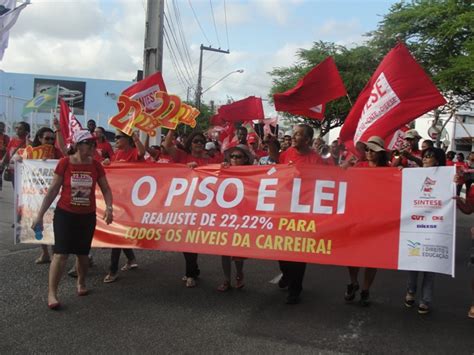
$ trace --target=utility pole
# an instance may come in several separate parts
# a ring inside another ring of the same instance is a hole
[[[203,51],[206,50],[220,53],[229,54],[229,50],[225,51],[223,50],[205,46],[201,43],[200,50],[200,58],[199,67],[198,80],[196,92],[196,97],[195,101],[196,107],[200,110],[201,103],[202,89],[202,69],[203,55]]]
[[[164,24],[163,22],[164,16],[164,0],[148,0],[147,2],[146,23],[144,49],[144,76],[145,78],[157,72],[162,72],[163,54],[163,40],[164,32],[163,28]],[[150,139],[152,145],[159,145],[161,142],[161,128],[156,129],[156,136]]]

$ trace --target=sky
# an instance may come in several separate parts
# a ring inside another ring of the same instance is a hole
[[[229,55],[204,50],[202,87],[205,92],[202,99],[206,103],[213,99],[216,104],[223,104],[230,98],[237,100],[253,95],[267,99],[271,88],[272,79],[269,73],[273,68],[291,66],[297,61],[296,52],[301,48],[309,49],[316,41],[329,41],[348,46],[354,46],[363,43],[365,33],[374,30],[395,1],[375,0],[370,1],[350,0],[335,0],[329,1],[307,0],[165,0],[165,38],[163,68],[163,75],[168,91],[185,99],[189,93],[193,98],[199,64],[200,44],[230,51]],[[10,43],[0,64],[0,69],[9,72],[119,80],[132,80],[143,66],[143,54],[147,0],[32,0],[30,5],[22,12],[16,24],[10,32]],[[268,118],[276,114],[273,107],[265,100],[265,112]],[[243,73],[234,72],[243,68]]]

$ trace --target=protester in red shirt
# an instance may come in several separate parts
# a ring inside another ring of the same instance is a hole
[[[468,317],[474,320],[474,226],[471,230],[471,241],[470,256],[469,260],[468,265],[471,270],[471,281],[472,301],[471,306],[468,312]],[[472,214],[474,211],[474,189],[470,189],[467,194],[465,199],[461,197],[457,196],[456,198],[457,202],[457,206],[463,213],[468,214]],[[458,183],[459,175],[456,175],[455,182]]]
[[[244,279],[243,268],[244,258],[225,256],[221,256],[224,276],[224,282],[217,287],[218,291],[224,292],[229,290],[232,288],[231,281],[231,270],[232,260],[234,261],[236,269],[236,279],[235,288],[240,289],[244,287]],[[225,153],[225,161],[222,167],[250,165],[253,165],[254,157],[246,145],[238,144],[237,146],[229,148]]]
[[[55,243],[53,248],[54,252],[49,273],[48,308],[55,310],[60,308],[58,297],[58,288],[61,277],[64,271],[69,254],[77,254],[76,263],[78,272],[77,287],[77,294],[82,297],[88,294],[85,281],[89,262],[88,256],[96,224],[95,186],[98,184],[103,194],[106,205],[104,220],[108,225],[113,221],[112,198],[112,193],[107,181],[104,170],[101,164],[93,159],[93,155],[95,147],[95,138],[86,130],[81,130],[74,133],[73,138],[74,150],[73,154],[60,160],[55,170],[53,180],[44,199],[37,216],[32,225],[32,230],[43,229],[43,220],[44,214],[60,192],[60,197],[57,204],[53,221]]]
[[[332,159],[323,160],[315,151],[311,149],[311,145],[314,133],[313,128],[305,124],[298,124],[294,129],[292,139],[292,146],[285,151],[279,154],[279,157],[273,157],[274,152],[270,151],[270,158],[282,164],[299,163],[303,163],[321,165],[331,165]],[[299,299],[302,289],[302,284],[307,263],[283,261],[279,261],[281,271],[283,275],[279,282],[279,287],[284,288],[288,285],[288,294],[286,304],[294,304],[299,303]]]
[[[446,154],[446,166],[454,166],[454,159],[456,155],[457,154],[453,151],[448,151]]]
[[[362,146],[365,150],[366,160],[362,160],[355,163],[354,167],[359,168],[364,168],[389,167],[388,154],[384,147],[384,140],[377,136],[372,136],[365,142],[358,142],[357,145],[358,151]],[[362,306],[366,306],[370,304],[370,288],[375,278],[377,271],[375,268],[365,268],[364,273],[364,279],[360,296],[360,303]],[[358,275],[360,270],[360,267],[348,267],[351,283],[347,285],[347,289],[344,297],[347,302],[350,302],[354,300],[356,293],[359,289]]]
[[[268,152],[264,151],[265,150],[260,149],[259,144],[260,146],[259,137],[255,134],[250,134],[248,137],[247,141],[251,151],[257,160],[263,157],[268,155]]]
[[[106,159],[108,159],[112,160],[114,155],[114,152],[112,147],[110,143],[107,141],[105,133],[105,129],[102,127],[96,127],[94,131],[94,136],[97,138],[96,149],[94,156],[94,159],[100,162],[101,162]]]
[[[400,156],[396,158],[392,161],[392,166],[413,167],[422,167],[421,152],[419,149],[419,142],[421,137],[415,129],[412,129],[405,132],[405,137],[404,135],[405,142],[405,146],[400,152]]]
[[[454,166],[456,167],[456,171],[459,176],[458,182],[456,186],[456,195],[459,196],[462,190],[463,185],[466,183],[466,172],[469,168],[469,165],[463,160],[465,159],[464,154],[461,152],[456,155],[456,162],[454,162]]]
[[[55,145],[55,132],[48,127],[41,127],[36,133],[31,146],[35,148],[41,146],[52,146],[53,148],[49,156],[44,156],[43,159],[61,159],[67,152],[64,143],[60,134],[57,136],[61,137],[59,145],[62,149],[58,149]],[[41,247],[42,251],[39,257],[35,261],[36,264],[44,264],[50,262],[50,257],[47,245],[42,244]],[[33,159],[32,156],[27,155],[25,159]],[[59,127],[59,122],[56,122],[58,125]]]
[[[405,307],[412,307],[415,303],[415,297],[417,289],[418,274],[422,274],[421,295],[418,309],[418,313],[422,315],[430,313],[434,289],[434,284],[435,272],[429,272],[409,271],[407,286],[407,292],[405,298]],[[439,148],[429,148],[423,152],[422,159],[424,168],[437,167],[446,165],[446,159],[445,152]]]
[[[206,139],[203,133],[196,131],[192,132],[187,139],[184,145],[184,150],[178,149],[173,142],[174,132],[173,130],[169,130],[163,145],[167,152],[172,157],[174,162],[184,164],[192,168],[209,164],[217,163],[221,163],[221,159],[214,157],[210,157],[205,150]],[[200,273],[200,271],[197,263],[198,255],[197,253],[183,253],[186,264],[186,275],[181,279],[186,282],[186,287],[191,288],[196,287],[196,280]]]
[[[131,137],[120,131],[119,130],[115,136],[116,146],[116,150],[112,158],[112,163],[129,162],[135,162],[144,161],[145,149],[144,145],[141,143],[137,133],[135,131]],[[105,283],[111,283],[116,281],[118,277],[118,269],[121,252],[122,250],[126,256],[127,260],[126,264],[120,270],[125,271],[136,269],[138,266],[135,255],[132,249],[123,248],[113,248],[111,252],[111,262],[109,272],[105,277],[103,281]],[[106,159],[103,162],[104,166],[110,164],[110,160]]]
[[[14,161],[12,158],[17,152],[19,149],[24,148],[31,143],[28,138],[30,133],[30,125],[26,122],[21,121],[15,126],[16,137],[11,138],[7,146],[5,155],[4,155],[0,170],[8,169],[9,180],[14,184]]]
[[[5,155],[8,144],[10,140],[10,138],[9,136],[5,134],[5,124],[4,122],[0,122],[0,159],[3,159],[4,155]]]

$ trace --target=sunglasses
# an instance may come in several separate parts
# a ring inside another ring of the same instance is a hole
[[[370,149],[371,148],[366,148],[365,151],[366,152],[368,153],[369,152],[375,153],[375,151]]]
[[[436,157],[434,155],[434,154],[427,153],[429,154],[425,154],[423,158],[427,158],[428,159]]]
[[[95,141],[89,140],[85,140],[78,143],[79,144],[83,144],[91,146],[95,145]]]
[[[232,159],[244,159],[245,156],[243,155],[235,154],[231,154],[230,157]]]
[[[54,142],[55,140],[55,138],[53,137],[45,137],[43,138],[45,141]]]
[[[126,138],[125,137],[124,135],[116,135],[114,138],[114,140],[118,140],[122,138]]]
[[[192,143],[195,144],[205,144],[205,141],[204,140],[196,139],[197,140],[193,140]]]

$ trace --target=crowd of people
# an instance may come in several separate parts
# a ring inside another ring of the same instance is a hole
[[[187,136],[179,135],[170,129],[161,145],[150,145],[148,136],[143,143],[136,132],[130,136],[120,131],[115,134],[115,150],[107,140],[105,130],[90,119],[85,130],[77,131],[72,138],[72,145],[68,150],[62,139],[59,125],[55,122],[55,129],[41,128],[36,134],[33,141],[29,141],[30,127],[26,122],[19,122],[15,128],[16,136],[10,139],[5,133],[5,125],[0,122],[0,160],[4,177],[14,174],[12,162],[18,150],[29,145],[55,145],[49,158],[59,159],[52,183],[32,227],[35,230],[42,227],[43,216],[55,198],[60,194],[53,221],[55,242],[51,259],[46,246],[42,246],[42,253],[36,262],[41,263],[51,262],[49,277],[48,308],[59,309],[58,287],[69,254],[77,255],[76,264],[69,274],[77,277],[77,293],[81,296],[87,295],[86,278],[87,269],[92,263],[90,249],[96,221],[95,200],[95,184],[99,185],[106,203],[104,219],[108,225],[113,221],[113,209],[112,194],[106,178],[105,166],[122,162],[179,163],[193,168],[209,164],[222,164],[222,168],[244,165],[293,164],[303,163],[326,166],[338,166],[344,169],[352,168],[417,167],[456,166],[457,203],[461,211],[468,214],[474,211],[474,192],[470,188],[473,181],[474,153],[470,153],[466,162],[463,154],[436,148],[432,140],[425,140],[420,144],[421,137],[415,129],[405,131],[404,144],[399,150],[387,151],[383,138],[374,136],[363,142],[358,142],[351,152],[337,140],[328,145],[321,137],[315,138],[313,128],[304,124],[297,124],[291,132],[285,132],[281,138],[271,135],[261,137],[241,126],[236,129],[234,143],[223,149],[221,141],[202,132],[194,131]],[[408,307],[414,307],[416,300],[418,277],[421,273],[421,290],[418,305],[418,314],[430,313],[433,301],[434,273],[410,271],[407,277],[407,288],[404,304]],[[307,263],[279,261],[281,276],[278,282],[279,287],[288,289],[286,303],[291,304],[299,303]],[[370,290],[376,276],[377,269],[365,267],[360,285],[358,278],[360,268],[348,266],[349,282],[344,296],[345,302],[354,302],[360,289],[359,303],[364,306],[370,305]],[[243,258],[222,256],[223,281],[216,289],[222,292],[244,287]],[[104,279],[105,283],[117,281],[120,255],[122,250],[128,259],[121,270],[129,270],[139,267],[132,249],[111,249],[110,269]],[[185,252],[184,256],[185,264],[185,274],[182,278],[188,288],[196,287],[200,273],[197,253]],[[473,303],[468,312],[469,318],[474,318],[474,276],[472,280]],[[473,227],[470,266],[474,269],[474,231]],[[231,275],[233,260],[237,274],[233,284]],[[88,175],[87,183],[78,180],[80,173]],[[466,198],[459,197],[464,187]]]

